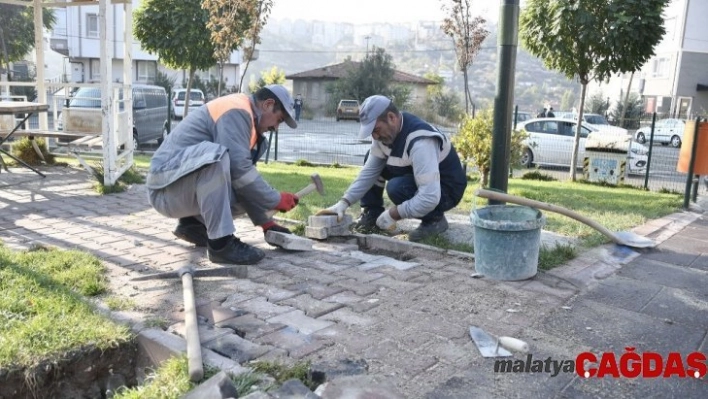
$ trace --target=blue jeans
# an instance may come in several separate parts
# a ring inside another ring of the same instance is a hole
[[[387,172],[384,170],[382,177],[387,180],[386,191],[390,199],[394,204],[398,205],[414,197],[418,190],[413,174],[386,179]],[[375,185],[361,199],[361,207],[372,213],[380,213],[384,211],[383,192],[385,188]],[[431,212],[420,218],[422,222],[434,222],[439,220],[444,216],[444,212],[455,207],[457,203],[446,191],[444,186],[441,186],[441,197],[439,203]]]

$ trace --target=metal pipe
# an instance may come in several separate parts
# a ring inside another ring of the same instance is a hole
[[[691,156],[689,160],[689,165],[687,175],[686,185],[684,195],[683,209],[688,209],[689,207],[691,186],[693,182],[693,174],[698,144],[698,139],[700,123],[700,117],[697,117],[695,121],[695,126],[694,130],[693,141],[691,151]]]
[[[652,117],[652,121],[650,133],[649,147],[647,163],[645,176],[644,187],[645,190],[648,190],[648,183],[652,156],[653,146],[654,133],[656,120],[656,112],[654,112]]]

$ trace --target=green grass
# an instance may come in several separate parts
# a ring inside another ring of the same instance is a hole
[[[596,221],[612,231],[624,231],[652,220],[680,210],[683,199],[678,195],[671,193],[657,193],[629,187],[613,187],[571,182],[543,181],[515,179],[510,179],[508,192],[513,195],[548,203],[569,209]],[[605,236],[586,225],[565,216],[544,210],[547,221],[546,229],[566,236],[580,238],[582,245],[595,246],[609,241]],[[474,197],[473,192],[478,187],[468,186],[464,197],[455,211],[467,214],[471,211],[473,202],[476,198],[477,207],[486,206],[486,199]]]
[[[444,249],[449,249],[464,252],[473,253],[474,249],[473,245],[469,243],[465,243],[455,242],[449,240],[441,234],[435,234],[420,241],[419,243],[433,246]]]
[[[568,244],[562,244],[556,243],[555,247],[551,248],[545,245],[540,248],[539,255],[538,268],[542,270],[549,270],[553,268],[564,264],[577,256],[577,249],[575,246]]]
[[[43,250],[28,252],[14,252],[0,245],[0,368],[13,365],[20,367],[32,366],[41,361],[59,359],[64,352],[91,344],[99,348],[108,348],[130,339],[130,333],[127,327],[119,325],[99,314],[84,298],[100,295],[106,292],[107,286],[104,268],[98,259],[93,256],[77,251]]]
[[[116,399],[178,399],[193,389],[198,385],[189,380],[188,368],[188,362],[186,356],[177,356],[166,361],[147,378],[144,384],[138,387],[120,390],[113,398]],[[245,373],[239,375],[230,377],[240,397],[245,396],[251,392],[252,388],[261,382],[261,375],[256,373]],[[206,367],[204,371],[204,381],[217,374],[220,370],[210,367]]]
[[[316,389],[317,385],[309,376],[310,363],[308,361],[304,362],[299,362],[289,366],[274,362],[264,361],[257,361],[249,364],[249,366],[256,372],[270,375],[275,379],[276,385],[280,385],[286,381],[292,379],[298,379],[305,385],[312,390]]]

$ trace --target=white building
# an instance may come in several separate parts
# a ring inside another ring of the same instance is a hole
[[[66,79],[71,82],[99,82],[100,75],[99,10],[97,5],[55,8],[56,23],[51,35],[51,49],[66,56]],[[134,39],[132,45],[132,59],[133,79],[134,83],[153,83],[158,70],[176,79],[175,86],[181,86],[186,77],[186,72],[171,70],[159,64],[157,55],[150,54],[142,49],[138,40]],[[122,5],[113,5],[113,19],[112,68],[112,82],[122,82],[123,72],[123,39],[124,13]],[[224,69],[224,78],[229,86],[237,84],[240,78],[241,51],[234,51]],[[219,77],[218,65],[210,70],[197,72],[201,78],[208,80],[210,76]],[[139,7],[141,0],[132,0],[134,10]]]
[[[685,118],[708,114],[708,39],[708,25],[705,21],[705,17],[708,13],[708,0],[672,0],[665,10],[664,15],[665,36],[655,49],[655,55],[633,77],[631,91],[643,95],[646,112],[655,112]],[[615,77],[608,83],[599,86],[603,93],[614,101],[619,99],[621,93],[627,90],[630,74],[624,74]]]

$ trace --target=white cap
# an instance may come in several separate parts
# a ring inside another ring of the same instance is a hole
[[[371,135],[378,117],[382,115],[384,111],[388,108],[392,101],[391,99],[381,95],[374,95],[365,99],[360,108],[359,117],[361,124],[359,134],[359,139],[364,139]]]
[[[284,86],[275,84],[271,84],[264,87],[272,92],[278,99],[282,103],[284,110],[286,114],[285,121],[288,126],[293,129],[297,128],[297,123],[294,118],[295,114],[294,107],[294,101]]]

